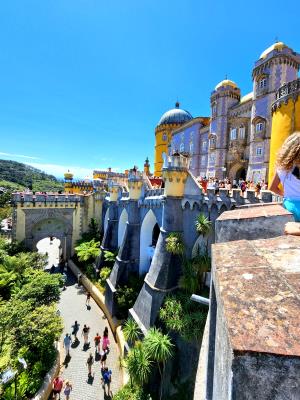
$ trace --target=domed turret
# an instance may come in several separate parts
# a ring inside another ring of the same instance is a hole
[[[276,42],[268,48],[261,54],[259,58],[262,59],[266,58],[268,54],[275,50],[281,51],[285,48],[287,48],[287,46],[282,42]]]
[[[215,90],[217,90],[222,87],[226,87],[229,86],[233,88],[238,88],[237,84],[234,81],[227,79],[223,80],[220,83],[216,85]]]
[[[68,170],[64,175],[65,180],[72,180],[74,175]]]
[[[160,119],[157,126],[159,126],[165,124],[181,124],[193,119],[192,115],[187,111],[180,108],[179,109],[180,105],[179,102],[176,102],[175,106],[176,107],[164,113]]]
[[[172,136],[172,131],[177,128],[193,119],[192,115],[187,111],[180,108],[179,102],[176,102],[175,106],[176,107],[168,111],[163,114],[158,123],[155,130],[155,153],[154,172],[154,176],[161,176],[164,159],[168,153],[168,146],[170,145]]]

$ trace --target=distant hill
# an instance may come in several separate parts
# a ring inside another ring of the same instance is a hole
[[[0,187],[4,187],[11,191],[14,190],[22,190],[22,188],[29,188],[35,191],[63,191],[64,187],[63,182],[58,180],[55,176],[47,174],[46,173],[28,165],[21,163],[9,160],[0,160]]]

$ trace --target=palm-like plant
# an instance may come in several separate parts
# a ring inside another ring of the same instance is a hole
[[[75,248],[79,261],[88,261],[96,258],[100,253],[100,242],[96,242],[95,239],[90,240],[92,241],[82,243],[76,247]]]
[[[126,367],[130,376],[132,385],[132,381],[138,385],[142,385],[148,381],[151,369],[152,362],[148,353],[145,349],[142,343],[139,343],[130,351],[124,361]]]
[[[126,340],[133,344],[139,339],[141,335],[141,331],[137,323],[131,318],[129,318],[125,323],[123,328],[123,332]]]
[[[154,327],[149,330],[144,340],[144,345],[151,360],[155,361],[157,363],[160,375],[161,375],[160,394],[160,399],[162,398],[163,380],[165,365],[166,361],[171,357],[173,353],[173,349],[174,345],[173,345],[169,336],[164,334],[158,329]],[[160,368],[162,363],[162,369]]]
[[[210,232],[211,228],[211,221],[202,213],[198,215],[198,216],[195,223],[196,227],[196,231],[201,235],[205,236]]]

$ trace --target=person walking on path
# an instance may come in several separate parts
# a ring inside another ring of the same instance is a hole
[[[104,369],[106,367],[107,351],[105,351],[103,352],[102,350],[101,355],[101,360],[100,358],[101,365],[101,369]]]
[[[88,343],[89,337],[88,338],[89,333],[89,329],[91,328],[87,327],[87,326],[85,323],[82,331],[82,335],[84,338],[84,345],[87,345],[89,342]]]
[[[73,330],[72,333],[74,336],[76,342],[78,338],[77,339],[77,334],[79,330],[79,325],[77,321],[78,320],[75,320],[74,325],[72,326]]]
[[[105,394],[109,395],[108,396],[112,395],[110,388],[111,381],[112,371],[106,367],[101,370],[103,382],[103,388],[105,392]],[[106,393],[106,384],[107,386],[108,392]]]
[[[66,334],[63,341],[63,347],[64,347],[66,352],[66,356],[70,356],[70,348],[72,341],[72,340],[69,334],[67,332]]]
[[[92,366],[94,362],[94,358],[92,354],[91,352],[88,358],[86,363],[88,367],[88,375],[91,376],[92,374]]]
[[[69,380],[66,380],[65,383],[64,391],[65,399],[68,400],[69,400],[71,391],[72,391],[72,385]]]
[[[63,379],[59,376],[58,376],[54,379],[52,387],[53,390],[52,393],[52,397],[53,399],[57,399],[57,394],[59,399],[60,400],[60,394],[63,387]]]
[[[95,342],[96,352],[100,353],[100,343],[101,337],[98,332],[97,333],[94,339]]]
[[[91,296],[90,292],[87,292],[86,297],[86,304],[88,308],[90,305],[90,300]]]
[[[108,329],[106,326],[103,333],[102,345],[102,349],[103,351],[107,351],[108,353],[109,349],[108,347],[110,343],[108,336]]]

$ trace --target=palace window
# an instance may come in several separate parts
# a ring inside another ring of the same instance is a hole
[[[192,156],[193,153],[194,145],[192,141],[190,144],[190,153]]]
[[[210,147],[214,147],[216,144],[216,138],[215,137],[211,137],[210,140]]]
[[[180,146],[180,152],[184,152],[184,143],[181,143]]]
[[[217,105],[214,103],[212,106],[212,115],[214,116],[217,112]]]
[[[267,78],[262,78],[258,83],[258,87],[259,89],[263,89],[267,87]]]
[[[205,166],[206,164],[206,156],[201,156],[201,166]]]
[[[167,135],[165,132],[162,137],[163,142],[164,141],[167,141]]]
[[[239,138],[241,139],[245,139],[245,127],[243,126],[242,125],[239,129]]]
[[[237,138],[237,130],[236,128],[232,128],[230,132],[230,139],[232,140],[236,140]]]
[[[256,150],[256,156],[261,156],[263,152],[263,151],[262,147],[257,147]]]
[[[260,132],[264,130],[264,123],[262,122],[258,122],[256,125],[255,130],[256,132]]]
[[[207,141],[203,141],[202,144],[202,150],[207,150]]]
[[[211,155],[210,153],[209,160],[211,165],[215,164],[215,155],[213,152]]]

